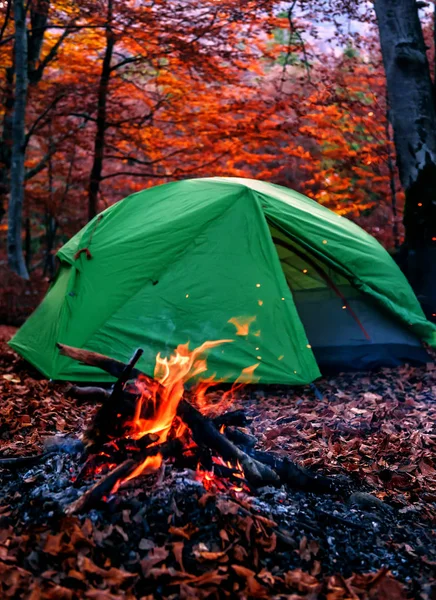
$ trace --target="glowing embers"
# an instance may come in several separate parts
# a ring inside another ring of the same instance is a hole
[[[230,490],[238,493],[251,491],[245,479],[243,469],[238,460],[234,466],[229,461],[225,462],[221,457],[212,457],[213,464],[211,470],[205,470],[200,463],[197,465],[196,476],[197,481],[201,481],[206,490],[213,492]]]

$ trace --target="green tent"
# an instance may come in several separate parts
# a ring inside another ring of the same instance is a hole
[[[193,348],[208,340],[233,339],[208,351],[209,374],[234,381],[245,368],[255,365],[255,380],[266,383],[301,384],[315,380],[323,368],[365,368],[379,365],[426,361],[427,356],[420,341],[436,346],[436,328],[426,319],[415,296],[400,269],[376,240],[356,225],[302,195],[279,186],[250,179],[218,177],[180,181],[154,187],[132,195],[103,211],[57,252],[61,267],[45,299],[9,344],[48,377],[61,380],[104,381],[107,377],[94,368],[81,365],[60,354],[54,345],[58,342],[106,354],[125,361],[137,346],[146,349],[138,366],[152,375],[158,351],[167,356],[182,342]]]

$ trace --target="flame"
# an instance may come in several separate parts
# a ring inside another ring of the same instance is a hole
[[[207,341],[190,352],[189,343],[178,346],[174,354],[168,358],[157,355],[154,376],[155,380],[162,385],[150,386],[149,381],[140,376],[136,382],[136,386],[140,394],[135,410],[134,416],[130,425],[131,437],[138,439],[147,434],[154,433],[160,437],[154,444],[162,443],[166,441],[177,412],[177,408],[184,392],[184,383],[207,370],[207,361],[201,356],[205,351],[225,343],[229,343],[234,340],[224,339],[213,341]],[[159,468],[162,462],[161,455],[147,457],[144,461],[126,480],[127,481],[136,477],[145,471],[150,472]],[[186,427],[181,421],[177,424],[176,437],[182,436]],[[212,380],[205,380],[209,386]],[[142,414],[151,414],[144,418]]]
[[[215,475],[213,471],[209,471],[202,469],[201,465],[198,465],[195,475],[195,479],[203,484],[203,486],[207,491],[214,492],[218,489],[223,489],[223,485]]]
[[[193,377],[207,370],[206,360],[200,357],[201,353],[209,349],[225,343],[230,343],[234,340],[219,340],[215,341],[208,341],[192,351],[189,350],[189,344],[179,345],[174,354],[169,358],[162,358],[160,352],[156,358],[156,364],[154,377],[161,384],[159,397],[156,390],[152,390],[140,377],[136,384],[141,394],[137,404],[132,424],[132,437],[137,439],[149,433],[154,433],[161,436],[157,443],[165,442],[175,416],[179,402],[182,398],[184,390],[184,384]],[[153,405],[152,415],[148,418],[141,417],[144,408],[149,409],[150,401]]]
[[[177,415],[178,406],[183,397],[185,383],[207,371],[207,362],[203,355],[205,351],[235,340],[223,339],[214,341],[207,341],[191,351],[188,343],[180,345],[169,358],[157,354],[154,375],[154,383],[144,376],[139,376],[134,385],[135,389],[139,394],[133,417],[128,424],[130,438],[137,440],[148,434],[155,434],[158,438],[150,447],[165,442],[169,436],[173,438],[186,438],[185,450],[189,451],[190,443],[187,426]],[[199,381],[190,393],[192,400],[203,414],[209,414],[219,407],[221,413],[233,403],[236,391],[246,383],[253,381],[253,374],[260,362],[243,369],[230,390],[216,397],[216,403],[212,394],[206,395],[211,386],[218,385],[223,381],[211,376]],[[161,467],[163,460],[162,453],[147,457],[126,479],[117,482],[112,491],[114,494],[122,483],[129,481],[142,474],[152,473]],[[196,476],[207,489],[227,489],[213,471],[204,471],[199,465]],[[248,335],[250,325],[257,317],[237,317],[229,320],[237,327],[236,335]],[[221,461],[222,464],[231,468],[235,477],[244,480],[244,473],[241,464],[234,465]],[[238,492],[247,488],[242,481],[240,485],[234,485],[230,488]],[[224,426],[219,430],[224,433]]]
[[[253,376],[254,372],[260,364],[260,361],[248,367],[244,368],[239,376],[235,381],[235,384],[239,385],[239,387],[243,387],[244,384],[250,383],[254,383],[259,379]]]
[[[144,462],[135,469],[129,476],[124,479],[124,483],[142,474],[148,474],[153,472],[157,470],[161,467],[162,463],[162,456],[160,453],[154,456],[147,457]]]
[[[248,336],[249,332],[250,325],[256,320],[256,316],[241,316],[237,317],[230,318],[228,322],[236,326],[236,335],[241,336]]]
[[[245,482],[245,476],[243,468],[238,460],[236,466],[229,461],[225,461],[220,457],[213,457],[212,459],[213,463],[226,466],[233,471],[232,476],[235,478],[243,480],[239,485],[231,485],[230,490],[237,492],[250,491]],[[204,473],[199,466],[197,469],[197,478],[202,481],[205,488],[209,491],[208,482],[211,481],[211,477],[213,478],[213,482],[216,487],[223,487],[220,481],[217,485],[217,478],[213,472],[209,472],[209,477],[205,482]]]

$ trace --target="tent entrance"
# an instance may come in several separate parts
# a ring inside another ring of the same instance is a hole
[[[428,361],[428,355],[418,338],[399,322],[376,305],[373,300],[355,288],[348,280],[297,243],[273,225],[269,224],[270,231],[285,277],[321,372],[344,370],[362,370],[384,366],[395,366],[406,363],[413,364],[423,364]]]

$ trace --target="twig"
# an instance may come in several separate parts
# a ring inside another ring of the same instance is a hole
[[[48,458],[52,456],[58,452],[57,450],[50,450],[39,454],[30,456],[4,458],[0,459],[0,468],[3,468],[11,470],[30,467],[43,462]]]

